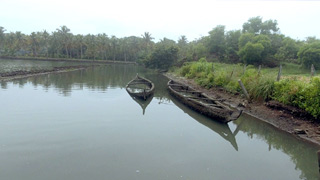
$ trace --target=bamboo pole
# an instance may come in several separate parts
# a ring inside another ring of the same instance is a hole
[[[315,69],[313,64],[312,63],[311,70],[311,77],[313,77],[315,72]]]
[[[231,79],[232,78],[234,71],[234,67],[231,73],[230,78]]]
[[[243,73],[244,74],[245,74],[246,68],[246,64],[244,64]]]
[[[317,150],[318,163],[318,167],[319,169],[318,169],[320,173],[320,150],[318,152]]]
[[[278,72],[277,81],[280,81],[281,76],[282,72],[282,65],[280,63],[279,71]]]
[[[240,79],[239,78],[238,82],[241,87],[244,94],[249,101],[250,99],[250,97],[245,87]]]

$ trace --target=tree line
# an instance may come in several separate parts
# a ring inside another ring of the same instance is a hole
[[[180,36],[177,42],[170,39],[164,38],[157,42],[153,42],[154,39],[150,33],[146,32],[140,36],[134,36],[119,38],[115,36],[109,36],[104,33],[95,35],[91,34],[83,35],[79,34],[75,35],[71,33],[70,29],[66,26],[62,26],[50,33],[45,30],[38,32],[33,32],[28,35],[24,34],[19,31],[15,32],[6,32],[5,28],[0,26],[0,56],[23,56],[34,57],[57,58],[105,60],[130,61],[144,64],[148,67],[160,69],[167,69],[173,65],[181,65],[186,62],[195,61],[203,57],[210,61],[229,63],[239,63],[270,66],[275,66],[284,61],[298,63],[302,64],[307,67],[313,64],[320,69],[320,40],[315,37],[309,37],[304,40],[295,40],[280,33],[276,19],[263,21],[262,17],[259,16],[251,18],[243,24],[242,29],[227,31],[224,25],[219,25],[209,31],[208,35],[189,42],[185,36]]]

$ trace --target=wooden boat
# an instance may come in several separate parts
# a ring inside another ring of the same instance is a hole
[[[170,93],[178,99],[184,104],[198,112],[220,122],[225,123],[238,119],[238,117],[242,114],[242,110],[234,110],[227,106],[223,104],[218,100],[213,99],[207,96],[206,94],[196,90],[186,85],[181,84],[176,82],[172,80],[170,80],[167,85]]]
[[[136,77],[127,84],[126,87],[127,92],[132,96],[145,100],[153,94],[154,92],[155,87],[153,83],[150,80],[140,77],[137,73]]]

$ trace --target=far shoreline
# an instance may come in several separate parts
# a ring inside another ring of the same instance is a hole
[[[107,64],[137,64],[136,62],[124,61],[102,60],[98,60],[82,59],[78,59],[60,58],[52,58],[40,57],[42,58],[36,57],[25,57],[15,56],[17,57],[9,56],[0,56],[0,60],[8,59],[11,60],[26,60],[43,61],[50,61],[67,62],[79,62],[90,63]]]

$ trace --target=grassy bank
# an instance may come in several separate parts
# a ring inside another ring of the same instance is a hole
[[[307,111],[309,113],[316,118],[320,118],[320,76],[310,77],[310,71],[306,69],[302,69],[299,65],[293,64],[283,64],[282,75],[280,81],[276,81],[279,69],[280,68],[261,68],[260,74],[257,67],[251,66],[244,67],[242,64],[237,64],[209,63],[204,59],[200,59],[199,61],[186,64],[180,68],[173,70],[175,73],[187,78],[194,79],[200,86],[208,88],[217,87],[222,87],[232,93],[243,93],[237,80],[241,79],[252,99],[265,101],[270,100],[276,100],[282,103],[295,106]]]

